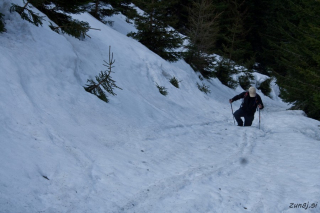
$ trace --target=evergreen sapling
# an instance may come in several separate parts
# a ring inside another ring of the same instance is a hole
[[[84,88],[86,91],[90,93],[95,95],[102,100],[108,103],[109,101],[107,97],[106,93],[108,93],[114,96],[117,94],[113,92],[114,87],[122,90],[122,88],[118,87],[115,83],[111,76],[111,73],[113,73],[112,68],[114,68],[113,63],[114,65],[115,61],[113,58],[113,52],[110,56],[110,51],[111,47],[109,45],[109,60],[108,62],[104,60],[105,64],[102,64],[107,67],[107,70],[103,71],[100,72],[98,76],[95,77],[96,81],[89,79],[87,80],[87,84]]]
[[[182,81],[178,81],[177,78],[173,77],[170,79],[170,83],[177,88],[179,88],[179,83]]]
[[[212,92],[209,90],[209,86],[208,86],[203,83],[202,84],[201,86],[198,82],[197,85],[198,89],[206,94],[208,94]]]
[[[168,95],[167,88],[163,86],[158,86],[160,85],[156,84],[157,88],[158,88],[160,93],[165,96]]]

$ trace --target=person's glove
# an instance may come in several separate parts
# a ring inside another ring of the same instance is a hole
[[[231,99],[229,99],[229,103],[232,103],[234,101]]]

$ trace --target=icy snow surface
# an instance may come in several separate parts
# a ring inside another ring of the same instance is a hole
[[[66,35],[60,35],[50,30],[48,20],[40,27],[36,27],[20,18],[18,14],[8,12],[11,1],[23,5],[22,0],[1,0],[0,11],[5,14],[7,32],[0,35],[0,213],[56,213],[60,212],[77,213],[116,213],[120,212],[153,213],[214,213],[252,212],[256,213],[297,212],[320,212],[320,126],[320,122],[305,117],[301,111],[287,111],[287,105],[278,100],[272,100],[259,92],[266,107],[261,112],[261,129],[259,129],[259,117],[257,112],[252,128],[235,127],[228,99],[243,91],[239,88],[235,91],[224,86],[216,79],[201,82],[195,72],[183,61],[171,63],[165,61],[131,38],[126,37],[126,22],[122,16],[115,17],[114,28],[104,25],[88,14],[77,15],[78,19],[89,22],[91,27],[102,29],[89,31],[90,38],[81,41]],[[92,78],[104,69],[103,60],[107,60],[109,45],[114,54],[115,66],[112,76],[121,90],[115,90],[117,96],[109,96],[111,102],[105,103],[83,89],[87,79]],[[211,93],[207,95],[198,90],[196,83],[208,85]],[[290,208],[291,203],[302,204],[310,202],[307,211],[303,208]],[[179,90],[168,82],[174,75],[180,82]],[[167,87],[168,95],[162,96],[155,85]],[[239,101],[233,104],[234,111],[241,105]],[[118,25],[122,33],[115,30]],[[127,29],[133,28],[128,24]]]

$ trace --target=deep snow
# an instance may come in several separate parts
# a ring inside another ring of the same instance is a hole
[[[221,212],[306,212],[303,208],[290,208],[291,203],[298,204],[309,203],[309,207],[320,202],[320,132],[320,122],[306,117],[299,111],[287,111],[288,107],[277,98],[273,100],[261,94],[265,107],[261,112],[261,129],[258,129],[258,118],[257,113],[252,127],[242,128],[234,126],[228,99],[241,92],[240,88],[233,90],[224,86],[216,79],[201,82],[195,72],[183,61],[168,63],[125,34],[133,28],[121,14],[112,18],[115,22],[113,27],[104,25],[88,14],[76,15],[78,19],[88,21],[92,27],[101,29],[101,31],[90,30],[88,39],[80,41],[72,37],[55,33],[48,26],[48,19],[41,28],[20,19],[19,14],[7,12],[11,2],[22,5],[22,0],[2,0],[0,4],[0,12],[5,14],[7,32],[0,35],[0,202],[0,213],[69,212],[75,213],[94,212],[135,212],[140,213]],[[105,103],[83,89],[87,79],[92,78],[104,69],[103,60],[107,60],[109,45],[114,55],[115,63],[113,78],[122,90],[115,90],[118,96],[110,97],[110,103]],[[209,86],[211,93],[207,95],[197,89],[197,82]],[[159,92],[155,84],[167,87],[169,95],[163,97]],[[169,83],[169,79],[174,76],[181,82],[179,90]],[[306,210],[308,212],[320,212],[320,204]],[[239,101],[232,105],[235,110],[241,105]]]

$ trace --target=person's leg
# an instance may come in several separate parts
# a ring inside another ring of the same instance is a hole
[[[244,121],[245,119],[244,126],[251,126],[254,119],[254,115],[250,116],[246,115],[245,117],[244,115]]]
[[[234,112],[234,116],[238,124],[238,126],[243,126],[243,119],[242,121],[241,117],[244,117],[244,113],[242,109],[241,108],[239,109],[238,110]]]

